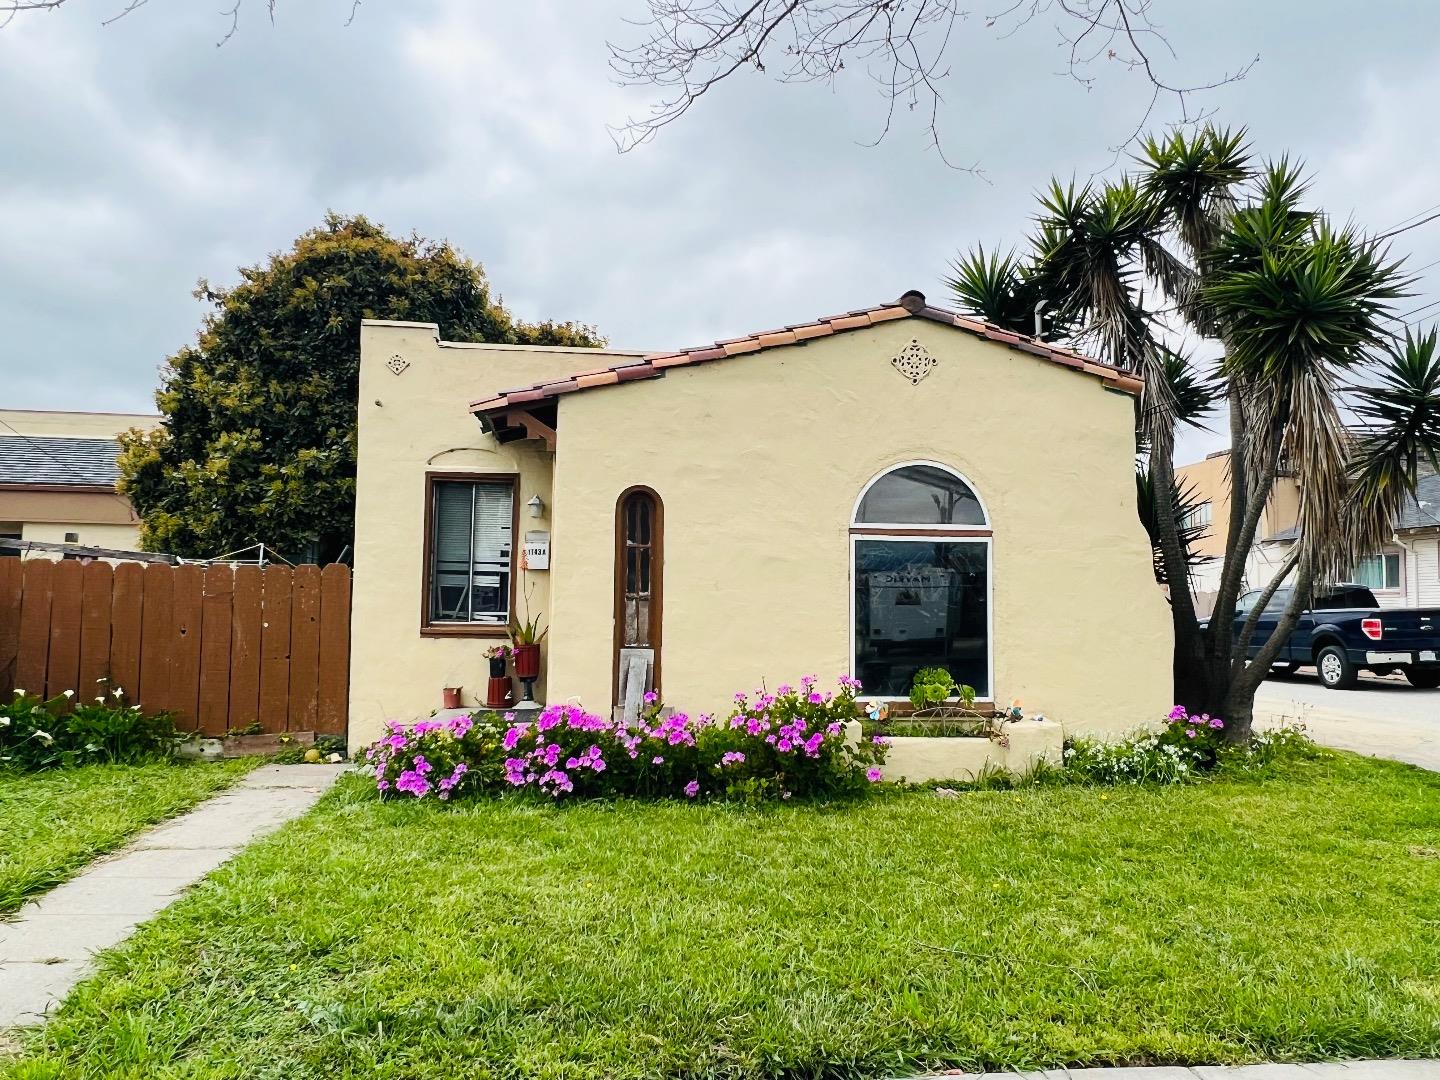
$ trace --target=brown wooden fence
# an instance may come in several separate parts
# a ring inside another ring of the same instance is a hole
[[[347,725],[351,572],[344,565],[286,567],[214,566],[31,560],[0,558],[0,701],[8,700],[16,688],[53,697],[70,688],[83,697],[97,696],[109,686],[121,688],[130,703],[175,713],[180,727],[214,735],[258,723],[266,734],[296,731],[343,734]]]

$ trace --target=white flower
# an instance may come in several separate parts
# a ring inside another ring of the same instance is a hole
[[[141,705],[137,704],[132,706],[131,707],[132,711],[141,711]]]
[[[68,689],[63,692],[63,696],[68,699],[74,697],[75,693],[74,689]]]
[[[16,688],[14,692],[15,696],[21,697],[25,696],[26,692],[24,689]]]
[[[119,697],[123,697],[123,688],[117,687],[113,691],[114,696]]]
[[[37,728],[34,733],[36,737],[40,739],[48,745],[54,742],[53,737],[49,733]]]
[[[102,703],[102,705],[105,700],[103,696],[98,696],[94,700],[98,703]]]
[[[12,720],[7,716],[0,716],[0,728],[11,726]]]

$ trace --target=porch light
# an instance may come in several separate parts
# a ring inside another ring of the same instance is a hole
[[[545,509],[545,503],[537,493],[528,501],[527,505],[532,518],[539,518],[543,517]]]

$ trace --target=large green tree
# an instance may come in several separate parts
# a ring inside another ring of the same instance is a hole
[[[1341,579],[1386,540],[1423,464],[1440,465],[1440,362],[1435,333],[1397,335],[1390,312],[1411,283],[1380,237],[1369,237],[1353,225],[1337,226],[1308,202],[1301,171],[1289,161],[1256,161],[1242,134],[1208,129],[1146,142],[1134,172],[1110,183],[1080,186],[1055,182],[1041,198],[1036,231],[1023,254],[970,253],[959,261],[950,284],[963,307],[1025,334],[1041,319],[1047,336],[1066,338],[1145,379],[1138,417],[1141,515],[1154,543],[1160,576],[1170,585],[1176,698],[1181,704],[1225,717],[1232,738],[1250,731],[1254,694],[1318,587]],[[1199,422],[1222,402],[1229,406],[1231,518],[1218,523],[1227,545],[1212,617],[1198,620],[1189,583],[1191,556],[1173,459],[1177,426]],[[1258,603],[1240,607],[1247,559],[1272,490],[1281,471],[1295,474],[1300,488],[1300,539]],[[1169,347],[1185,334],[1214,342],[1222,355],[1214,366],[1196,363]],[[1294,585],[1274,630],[1256,641],[1259,614],[1284,582]]]
[[[448,338],[459,341],[596,346],[605,344],[591,328],[573,323],[526,324],[512,317],[492,293],[482,269],[446,243],[395,237],[364,218],[332,215],[266,264],[240,269],[240,284],[218,289],[202,281],[196,295],[213,305],[195,342],[169,358],[156,399],[164,420],[154,433],[132,432],[122,437],[121,486],[142,517],[144,547],[190,557],[212,557],[262,542],[292,561],[334,559],[352,542],[360,322],[367,318],[438,322]]]

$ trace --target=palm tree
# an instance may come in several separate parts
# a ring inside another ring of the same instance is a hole
[[[1254,693],[1318,585],[1339,579],[1387,538],[1395,514],[1414,489],[1421,463],[1440,468],[1440,363],[1435,332],[1397,342],[1384,327],[1393,301],[1407,294],[1410,281],[1380,243],[1306,205],[1301,169],[1285,159],[1256,165],[1242,133],[1208,129],[1145,142],[1135,174],[1098,187],[1054,184],[1043,194],[1028,252],[998,258],[979,249],[957,260],[949,285],[963,308],[1020,333],[1032,333],[1035,304],[1052,314],[1054,334],[1144,378],[1137,414],[1140,514],[1155,547],[1157,578],[1169,584],[1175,635],[1174,688],[1179,703],[1225,717],[1231,738],[1244,739],[1250,732]],[[1231,507],[1217,599],[1208,623],[1198,621],[1188,583],[1193,535],[1184,525],[1186,496],[1175,484],[1173,453],[1177,425],[1198,422],[1222,399],[1229,410]],[[1234,624],[1248,554],[1282,465],[1299,477],[1299,540],[1238,633]],[[1165,343],[1179,331],[1220,342],[1224,356],[1213,371],[1204,371]],[[1252,661],[1246,657],[1259,612],[1287,579],[1294,586],[1281,618]]]

